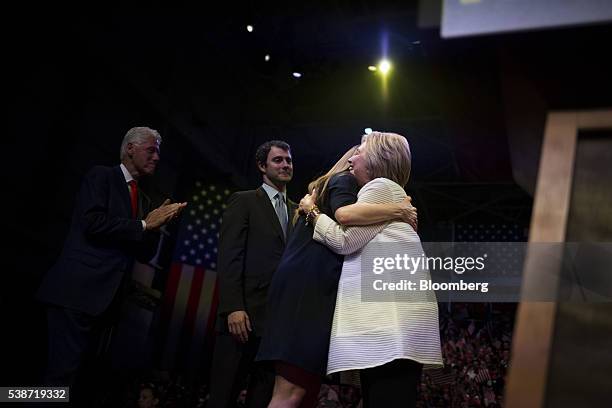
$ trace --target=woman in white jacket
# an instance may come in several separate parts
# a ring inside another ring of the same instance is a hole
[[[410,293],[383,293],[380,299],[370,298],[367,302],[362,300],[362,274],[371,274],[372,270],[361,270],[364,250],[371,252],[393,243],[393,248],[401,248],[403,255],[418,257],[423,254],[419,237],[411,226],[405,223],[393,221],[379,224],[344,228],[325,215],[319,214],[311,196],[305,196],[299,207],[315,225],[313,238],[338,253],[346,255],[343,265],[339,284],[332,329],[327,373],[360,369],[364,408],[383,407],[387,408],[416,406],[417,389],[423,367],[442,367],[437,304],[434,293],[419,291],[418,298],[410,299]],[[358,203],[386,203],[399,202],[407,196],[404,189],[409,177],[411,165],[411,156],[408,142],[403,136],[392,133],[373,132],[364,139],[357,152],[349,161],[351,165],[350,170],[362,187],[358,194]],[[422,268],[411,279],[429,279],[429,272]]]

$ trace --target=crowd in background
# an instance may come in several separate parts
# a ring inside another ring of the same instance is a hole
[[[454,304],[440,307],[440,319],[443,354],[445,365],[444,369],[423,371],[417,407],[455,407],[459,408],[476,407],[501,407],[507,369],[509,364],[513,322],[515,305],[505,304]],[[207,384],[197,381],[188,381],[180,376],[173,376],[165,373],[143,375],[126,389],[125,407],[154,407],[181,408],[192,407],[205,408],[208,394]],[[360,388],[352,385],[340,384],[333,378],[321,387],[318,408],[356,408],[361,406]],[[236,402],[236,407],[244,406],[245,395],[246,391],[242,391]],[[156,398],[149,398],[153,393]]]
[[[425,371],[423,376],[418,407],[501,407],[510,353],[514,310],[512,306],[504,305],[465,304],[452,306],[452,313],[441,310],[441,330],[443,353],[445,364],[444,370]]]

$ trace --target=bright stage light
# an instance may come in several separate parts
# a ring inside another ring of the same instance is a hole
[[[377,71],[377,67],[372,65],[370,65],[369,67],[368,65],[368,70],[373,72]]]
[[[248,32],[253,32],[254,28],[252,25],[247,25],[247,27],[246,28]]]
[[[378,70],[379,69],[383,75],[385,75],[390,71],[391,67],[391,65],[389,61],[387,60],[382,60],[379,64]]]
[[[364,129],[365,134],[369,134],[372,133],[373,129],[372,131],[372,128],[368,128],[370,127]]]
[[[294,72],[292,73],[293,77],[297,78],[301,78],[302,76],[302,74],[298,72]]]
[[[266,54],[264,58],[264,59],[266,62],[270,61],[270,55],[268,54]]]

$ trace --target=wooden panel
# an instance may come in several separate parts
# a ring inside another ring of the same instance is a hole
[[[598,110],[596,111],[589,111],[577,112],[576,125],[578,129],[583,130],[595,129],[612,128],[612,110]]]
[[[564,242],[569,210],[578,129],[590,129],[612,127],[612,111],[572,112],[555,112],[548,115],[545,131],[533,210],[529,242]],[[557,302],[522,302],[518,308],[512,346],[512,357],[506,390],[505,405],[510,408],[540,408],[545,406],[546,391],[557,309]],[[524,266],[522,291],[525,299],[536,299],[538,295],[553,299],[557,289],[562,256],[561,252],[557,254],[544,253],[536,248],[530,247]],[[560,245],[558,251],[562,250]]]

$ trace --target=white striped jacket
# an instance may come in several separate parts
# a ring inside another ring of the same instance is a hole
[[[409,224],[397,221],[378,224],[344,228],[322,213],[316,223],[313,238],[338,253],[346,255],[341,273],[333,322],[329,354],[328,373],[379,366],[397,359],[410,359],[424,364],[426,369],[443,366],[441,351],[437,303],[433,292],[427,295],[432,301],[404,301],[362,302],[361,295],[362,252],[368,243],[406,243],[406,253],[420,248],[420,253],[410,254],[418,257],[422,252],[419,237]],[[406,196],[405,190],[396,183],[385,178],[377,178],[366,184],[358,193],[358,202],[371,203],[382,203],[401,202]],[[427,269],[421,271],[424,279],[430,278]]]

